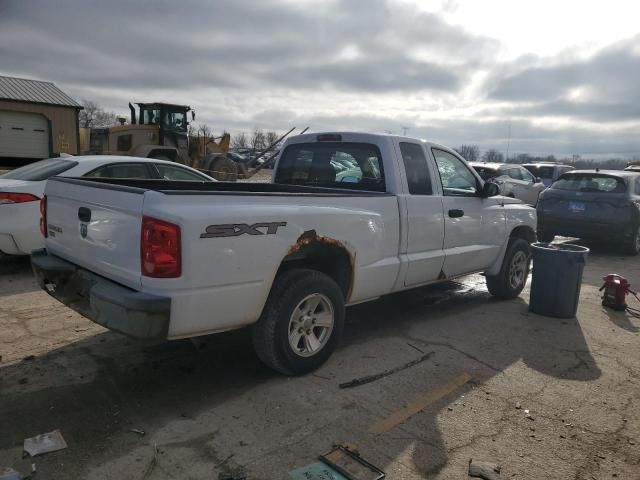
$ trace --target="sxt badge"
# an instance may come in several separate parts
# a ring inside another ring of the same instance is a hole
[[[207,226],[204,233],[200,235],[200,238],[210,238],[233,237],[239,236],[244,234],[253,235],[272,235],[276,234],[279,227],[284,227],[288,224],[285,222],[269,222],[267,223],[257,223],[250,225],[245,223],[239,224],[224,224]]]

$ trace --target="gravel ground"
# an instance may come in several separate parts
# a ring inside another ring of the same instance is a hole
[[[364,458],[383,469],[391,480],[466,478],[469,459],[494,462],[502,466],[501,478],[538,479],[640,479],[640,320],[601,308],[598,290],[602,275],[614,270],[628,277],[633,285],[640,286],[640,261],[598,248],[589,256],[577,319],[559,320],[529,313],[527,290],[515,301],[491,300],[479,276],[393,296],[349,309],[343,343],[328,363],[312,375],[287,379],[268,370],[253,356],[246,330],[202,338],[197,347],[187,340],[149,348],[95,325],[50,298],[34,284],[27,260],[0,259],[0,467],[11,466],[26,474],[35,462],[39,478],[52,479],[285,479],[289,471],[312,462],[338,442],[357,446]],[[22,459],[22,439],[60,428],[69,448],[39,457]],[[363,386],[341,390],[339,384],[425,357],[424,361]]]

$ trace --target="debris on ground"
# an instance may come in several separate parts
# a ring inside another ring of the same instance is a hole
[[[484,479],[487,480],[499,480],[500,476],[501,467],[497,464],[469,459],[469,469],[468,473],[471,477]]]
[[[0,471],[0,480],[20,480],[20,476],[19,472],[18,472],[13,469],[9,467],[6,468]]]
[[[149,478],[153,472],[157,464],[158,460],[158,451],[157,444],[154,443],[152,446],[153,450],[153,456],[151,460],[149,462],[142,477],[142,480],[145,480]]]
[[[320,460],[329,467],[340,473],[350,480],[379,480],[385,478],[385,473],[381,470],[361,457],[359,452],[354,447],[347,445],[337,445],[329,452],[320,456]]]
[[[23,450],[31,456],[35,456],[60,450],[67,448],[67,444],[60,431],[56,429],[54,431],[38,435],[24,440]]]
[[[142,430],[134,428],[132,428],[128,430],[131,431],[129,432],[135,433],[141,436],[144,436],[146,432]]]
[[[357,378],[347,382],[339,384],[339,388],[343,389],[355,387],[370,383],[412,367],[426,360],[432,356],[435,353],[433,351],[423,355],[419,358],[389,370],[380,373]]]
[[[520,410],[522,408],[520,402],[516,402],[515,407],[516,409]]]

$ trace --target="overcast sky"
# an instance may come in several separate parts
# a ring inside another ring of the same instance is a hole
[[[557,0],[447,0],[332,0],[136,1],[0,0],[0,74],[53,81],[73,98],[94,100],[106,109],[128,115],[127,102],[161,101],[190,104],[197,112],[197,122],[206,122],[217,131],[249,131],[255,127],[280,130],[309,125],[313,131],[342,129],[402,133],[451,145],[471,143],[512,153],[524,152],[563,155],[640,157],[640,2],[628,0],[587,1]]]

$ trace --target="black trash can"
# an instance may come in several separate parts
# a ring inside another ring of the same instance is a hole
[[[550,317],[569,318],[574,317],[577,311],[581,286],[583,271],[589,249],[581,246],[566,244],[535,243],[531,245],[533,260],[533,269],[529,308],[532,312]]]

